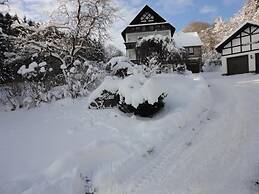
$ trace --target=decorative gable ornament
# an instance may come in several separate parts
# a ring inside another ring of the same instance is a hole
[[[155,22],[154,21],[154,16],[152,15],[148,12],[146,12],[146,14],[145,12],[141,18],[141,23]]]

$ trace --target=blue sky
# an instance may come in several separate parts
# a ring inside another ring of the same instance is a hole
[[[112,26],[110,30],[111,38],[110,42],[121,49],[121,50],[125,50],[123,43],[123,40],[120,34],[124,28],[128,25],[145,4],[149,5],[157,12],[169,22],[176,27],[176,30],[179,31],[191,21],[199,21],[212,22],[216,17],[220,16],[226,20],[239,10],[243,4],[244,0],[113,0],[115,4],[119,9],[119,14],[120,18]],[[16,13],[21,16],[25,15],[30,18],[43,21],[47,19],[49,14],[55,9],[57,4],[57,0],[9,0],[10,4],[11,12]]]
[[[128,0],[123,0],[127,6],[132,7],[141,7],[145,4],[149,5],[163,17],[166,19],[177,28],[177,31],[179,31],[191,21],[204,21],[211,22],[216,18],[214,17],[220,16],[224,19],[228,19],[230,17],[240,9],[243,4],[244,0],[151,0],[147,1],[135,0],[126,1]]]

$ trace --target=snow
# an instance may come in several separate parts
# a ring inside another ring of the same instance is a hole
[[[63,64],[59,67],[63,70],[67,68],[65,64]]]
[[[202,46],[203,44],[197,32],[186,32],[188,33],[182,32],[177,32],[179,33],[175,33],[173,37],[175,41],[177,47],[183,47],[198,46]]]
[[[151,194],[188,193],[213,194],[246,193],[253,194],[258,193],[259,189],[255,183],[259,178],[258,165],[259,157],[258,153],[259,141],[258,121],[259,109],[259,75],[248,74],[225,77],[217,73],[205,73],[201,75],[190,75],[164,74],[158,75],[151,79],[147,87],[156,83],[158,87],[163,86],[168,93],[164,110],[152,119],[145,119],[134,116],[130,117],[120,112],[116,109],[100,110],[89,110],[85,98],[78,100],[65,99],[51,104],[44,104],[40,108],[28,110],[23,109],[13,112],[0,112],[0,193],[9,194],[16,194],[20,193],[29,194],[81,194],[86,192],[85,188],[96,188],[96,194],[147,193]],[[82,179],[82,175],[88,177],[91,181],[91,185],[85,185]],[[118,79],[108,78],[116,85]],[[113,84],[109,84],[112,90]]]
[[[116,77],[111,77],[107,76],[102,83],[96,90],[92,92],[88,100],[88,104],[89,104],[99,97],[103,92],[105,90],[112,92],[110,93],[114,93],[118,92],[119,85],[122,80],[123,79],[120,79]]]
[[[128,69],[129,72],[132,72],[135,65],[131,62],[129,58],[122,56],[118,57],[113,57],[106,65],[106,66],[110,66],[111,71],[115,73],[119,70],[122,69]]]
[[[70,68],[69,72],[70,70],[70,73],[75,73],[76,72],[76,68],[75,67],[71,67],[73,68]]]
[[[46,71],[45,67],[41,67],[40,70],[41,73],[45,73]]]
[[[19,69],[17,73],[23,75],[27,74],[28,73],[34,72],[36,70],[34,69],[38,67],[38,66],[37,62],[31,62],[33,63],[29,64],[29,66],[27,69],[25,65],[22,65]]]
[[[81,61],[77,60],[75,60],[73,64],[75,66],[80,66],[81,65]]]
[[[45,62],[41,62],[40,64],[39,62],[39,67],[43,67],[47,65],[47,63]]]
[[[134,107],[137,108],[138,106],[146,101],[150,104],[153,104],[158,101],[159,96],[163,94],[167,94],[167,88],[156,80],[160,78],[154,77],[148,79],[143,76],[137,75],[133,75],[120,82],[118,92],[120,96],[125,98],[125,102],[126,104],[130,104]]]
[[[154,77],[149,78],[145,78],[145,76],[141,74],[137,74],[139,75],[132,75],[128,77],[123,80],[119,78],[113,77],[107,77],[101,85],[90,95],[88,104],[90,104],[96,99],[101,96],[101,95],[104,90],[109,91],[112,93],[118,93],[122,99],[120,100],[124,99],[126,104],[131,104],[132,106],[136,108],[141,104],[147,101],[149,104],[153,104],[158,101],[159,96],[163,94],[167,94],[168,93],[167,88],[158,81],[160,78],[156,76]]]

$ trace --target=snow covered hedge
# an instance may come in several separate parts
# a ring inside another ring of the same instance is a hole
[[[148,117],[152,116],[160,110],[164,105],[163,99],[166,97],[167,91],[157,82],[155,78],[147,78],[143,75],[140,74],[136,75],[132,75],[124,79],[121,79],[113,77],[107,77],[101,85],[90,95],[89,102],[89,109],[95,109],[108,108],[117,106],[120,110],[126,113],[133,113],[141,116]]]

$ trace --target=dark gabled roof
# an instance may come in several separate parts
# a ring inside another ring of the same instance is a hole
[[[141,16],[145,13],[147,12],[153,15],[154,17],[154,21],[148,23],[157,23],[166,22],[166,20],[164,19],[157,13],[151,8],[147,5],[145,5],[145,6],[132,21],[130,24],[131,25],[143,24],[141,22]]]
[[[217,45],[216,46],[215,48],[217,52],[221,53],[224,47],[233,39],[237,36],[243,31],[250,26],[254,26],[259,27],[259,24],[252,22],[245,22],[230,35]]]
[[[175,31],[175,27],[173,26],[169,23],[168,24],[164,18],[163,18],[151,8],[147,5],[145,5],[145,6],[137,15],[128,26],[124,29],[122,33],[121,33],[125,41],[126,37],[126,34],[129,30],[130,28],[138,26],[151,25],[162,24],[168,26],[168,27],[171,31],[172,37]],[[147,12],[153,15],[154,16],[154,20],[146,23],[141,22],[141,19],[142,15],[146,13]]]

